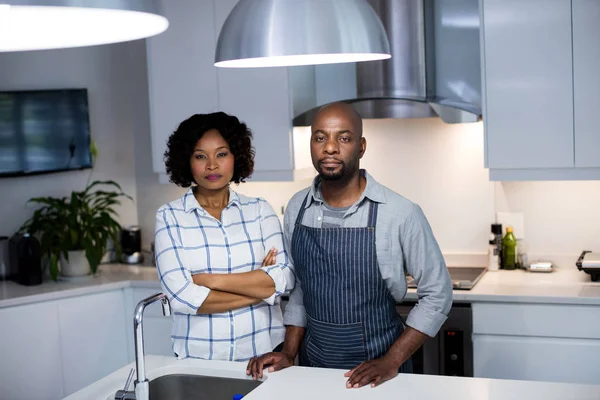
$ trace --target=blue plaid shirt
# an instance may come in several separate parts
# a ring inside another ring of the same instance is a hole
[[[279,298],[284,293],[288,293],[294,286],[294,274],[284,247],[280,222],[270,205],[264,199],[246,197],[230,189],[230,202],[222,212],[221,222],[213,217],[199,205],[190,189],[183,197],[160,207],[156,214],[155,245],[157,268],[163,291],[168,295],[173,311],[173,326],[172,331],[173,349],[179,358],[194,358],[243,361],[270,351],[283,341],[285,332]],[[199,315],[195,313],[210,293],[210,289],[193,283],[192,275],[200,273],[231,274],[251,271],[262,268],[275,282],[275,294],[257,305],[222,313]],[[276,265],[265,267],[260,266],[266,254],[273,246],[278,250]]]

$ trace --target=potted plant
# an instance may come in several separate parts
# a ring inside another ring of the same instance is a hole
[[[120,253],[119,238],[121,227],[115,218],[117,214],[113,207],[120,203],[122,197],[134,200],[122,191],[121,187],[114,181],[94,181],[81,192],[73,191],[70,198],[36,197],[28,201],[42,206],[34,212],[32,217],[21,226],[21,231],[37,236],[40,240],[42,255],[47,258],[51,278],[56,281],[60,270],[61,275],[73,277],[95,274],[102,258],[107,249],[107,242],[110,238],[115,245],[118,254]],[[101,186],[117,189],[112,191],[108,190],[98,190]]]

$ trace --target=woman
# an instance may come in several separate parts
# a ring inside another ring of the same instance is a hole
[[[197,114],[182,122],[169,139],[165,156],[166,169],[171,181],[181,187],[190,187],[183,197],[160,207],[156,216],[155,245],[157,267],[163,291],[168,295],[173,311],[173,350],[178,358],[196,358],[243,361],[270,351],[283,342],[285,332],[278,297],[294,288],[294,275],[284,248],[280,223],[271,206],[263,198],[251,198],[237,193],[229,187],[231,182],[238,184],[250,176],[253,171],[254,159],[250,130],[234,116],[219,112],[211,114]]]

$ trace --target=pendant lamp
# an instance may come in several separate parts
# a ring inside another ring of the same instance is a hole
[[[161,14],[156,0],[0,0],[0,52],[38,50],[87,46],[121,42],[145,38],[161,33],[168,28],[168,20]]]
[[[388,39],[384,27],[372,7],[364,0],[240,0],[228,16],[219,34],[215,56],[215,66],[235,68],[288,66],[325,64],[386,59],[391,57]]]

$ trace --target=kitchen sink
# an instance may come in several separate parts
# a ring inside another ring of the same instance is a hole
[[[239,394],[246,395],[261,384],[262,382],[249,379],[238,379],[198,375],[176,374],[172,374],[159,377],[149,382],[150,400],[231,400],[235,394]]]

